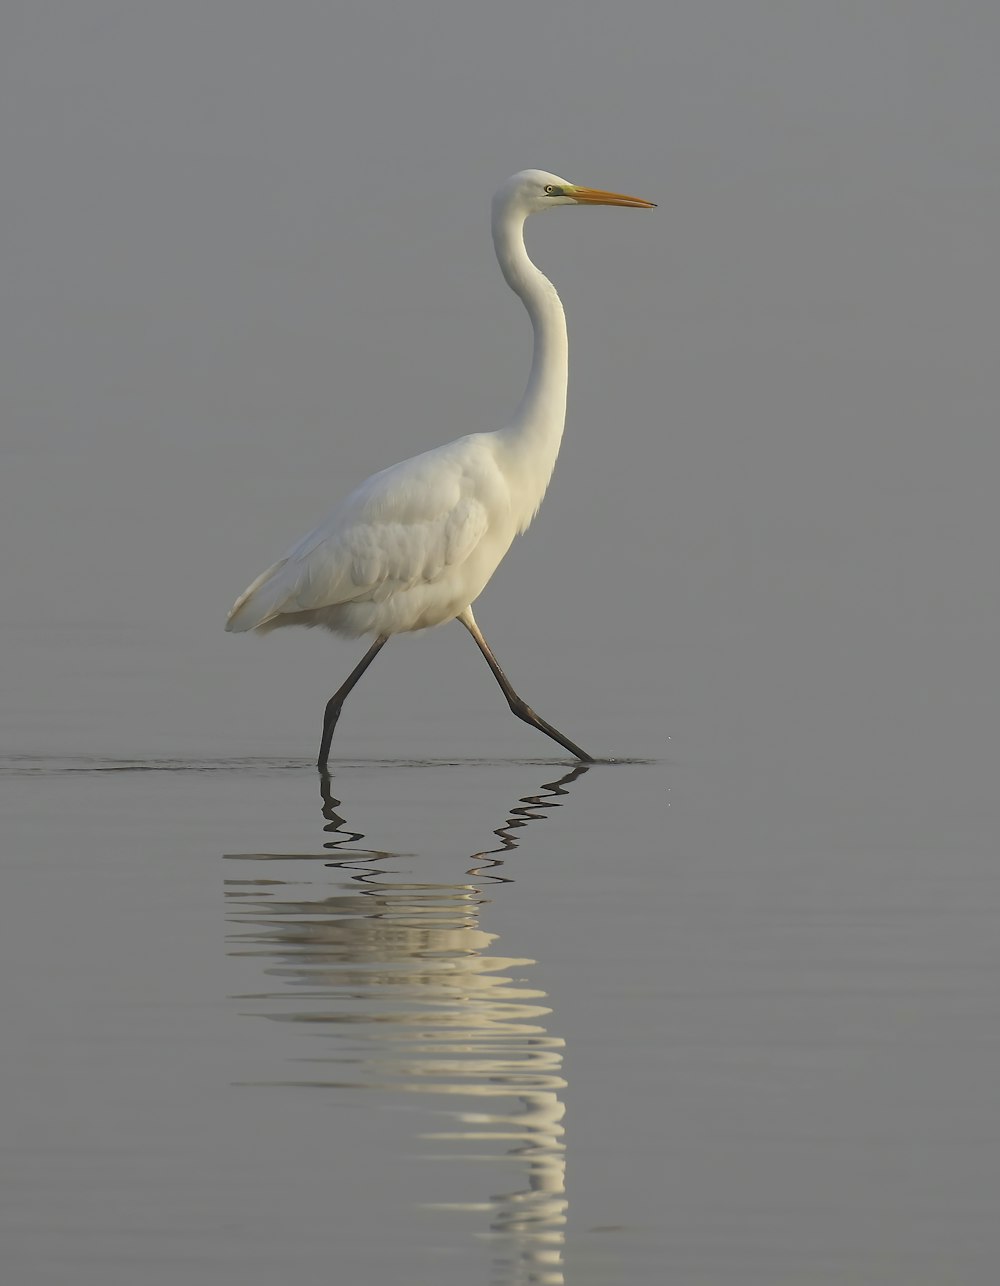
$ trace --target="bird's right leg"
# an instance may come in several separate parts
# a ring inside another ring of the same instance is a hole
[[[584,763],[593,763],[594,759],[581,748],[539,716],[515,691],[481,632],[474,618],[471,607],[467,607],[457,618],[470,632],[488,663],[508,703],[509,707],[516,717],[527,723],[557,742]]]
[[[344,701],[375,657],[388,640],[389,635],[378,635],[373,644],[345,682],[330,699],[326,706],[322,737],[317,766],[321,772],[326,769],[332,738]]]

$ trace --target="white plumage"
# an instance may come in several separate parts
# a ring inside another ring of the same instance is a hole
[[[566,417],[567,343],[564,311],[554,287],[529,260],[523,244],[523,224],[528,214],[563,204],[601,204],[651,208],[652,202],[577,186],[544,171],[526,170],[510,178],[493,200],[493,236],[498,260],[507,282],[524,303],[533,324],[535,342],[531,376],[512,424],[496,432],[472,434],[389,467],[371,477],[337,505],[325,520],[247,588],[230,611],[226,630],[267,632],[285,625],[319,625],[351,637],[375,635],[374,646],[327,706],[319,765],[323,769],[343,699],[389,636],[459,620],[472,632],[515,713],[586,761],[591,757],[538,716],[513,691],[476,625],[471,608],[517,535],[526,529],[540,505],[554,468]]]
[[[286,556],[254,582],[235,604],[227,623],[228,630],[267,630],[288,624],[322,625],[344,635],[393,634],[425,628],[451,620],[480,593],[516,534],[510,520],[514,508],[507,481],[495,460],[488,435],[475,435],[399,463],[371,477],[339,504],[322,525],[301,540]]]

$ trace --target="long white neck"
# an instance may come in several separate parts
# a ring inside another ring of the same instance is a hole
[[[527,386],[512,423],[497,435],[505,445],[512,469],[516,471],[526,511],[519,525],[522,531],[536,512],[549,481],[557,457],[565,424],[568,375],[568,342],[564,310],[554,286],[529,259],[523,242],[524,213],[498,201],[493,209],[492,232],[497,259],[509,287],[522,299],[532,323],[534,335],[533,359]]]

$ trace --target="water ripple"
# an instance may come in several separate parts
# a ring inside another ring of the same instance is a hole
[[[156,773],[163,774],[230,774],[271,775],[284,772],[316,772],[313,759],[258,756],[133,758],[87,755],[65,756],[8,754],[0,756],[0,776]],[[566,768],[566,758],[430,757],[356,757],[330,761],[335,772],[353,768],[440,768],[513,766]],[[656,764],[659,760],[644,758],[608,758],[588,763],[586,767]]]

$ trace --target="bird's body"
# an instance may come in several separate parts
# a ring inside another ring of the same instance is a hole
[[[365,660],[328,706],[323,745],[327,747],[344,696],[388,637],[459,619],[471,630],[504,688],[505,679],[474,622],[471,608],[518,534],[527,528],[541,503],[556,461],[565,425],[568,350],[565,316],[556,290],[528,258],[523,241],[523,223],[529,213],[560,204],[611,204],[650,208],[649,201],[574,186],[543,171],[523,171],[503,184],[493,201],[493,237],[498,259],[507,282],[524,303],[533,324],[535,343],[532,369],[522,402],[509,426],[491,433],[474,433],[394,465],[372,476],[335,507],[327,519],[249,586],[230,611],[226,630],[267,632],[285,625],[319,625],[346,636],[374,635],[376,641]],[[589,757],[523,705],[518,709],[514,711],[585,759]]]
[[[389,635],[427,628],[452,620],[480,594],[506,552],[519,528],[516,498],[503,459],[502,444],[491,434],[477,434],[429,451],[385,469],[362,484],[333,510],[326,521],[301,541],[246,591],[231,612],[228,629],[266,631],[288,624],[321,625],[346,636]]]

